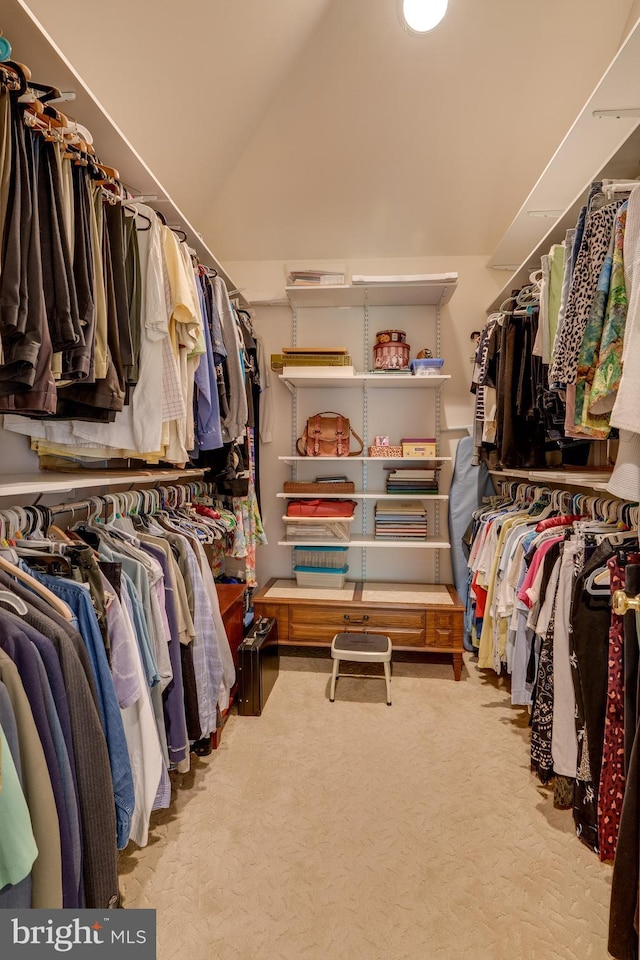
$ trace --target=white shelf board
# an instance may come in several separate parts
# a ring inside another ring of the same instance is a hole
[[[433,463],[451,462],[453,458],[444,456],[412,458],[408,457],[386,457],[352,456],[343,457],[333,456],[310,457],[306,456],[293,455],[291,456],[278,456],[279,461],[292,462],[320,463],[327,462],[340,462],[344,463],[365,461],[371,463],[394,464],[406,464],[410,463],[428,466]]]
[[[513,469],[501,471],[489,471],[491,476],[498,480],[503,480],[507,482],[512,479],[516,480],[520,479],[535,484],[541,484],[545,486],[571,486],[600,492],[606,490],[608,481],[611,475],[611,471],[604,471],[572,472],[560,470],[536,470]]]
[[[423,376],[417,376],[402,374],[370,374],[360,373],[350,376],[328,375],[315,373],[312,368],[308,368],[310,373],[302,373],[294,375],[279,375],[279,379],[286,384],[295,387],[313,387],[322,388],[330,386],[336,388],[349,388],[360,387],[364,385],[375,385],[375,388],[438,388],[451,379],[451,375]]]
[[[62,104],[63,111],[79,123],[86,125],[94,137],[95,148],[102,161],[117,168],[123,182],[137,195],[156,195],[158,200],[148,204],[159,209],[170,225],[178,225],[187,233],[189,245],[194,248],[202,262],[216,269],[230,292],[235,291],[235,285],[224,268],[208,247],[202,237],[173,200],[147,164],[105,109],[23,0],[13,0],[2,5],[2,30],[12,42],[14,59],[28,65],[36,82],[53,84],[61,90],[74,90],[77,98],[68,105]],[[243,304],[248,305],[242,294],[236,294]]]
[[[329,540],[312,540],[308,539],[295,541],[283,540],[278,542],[278,546],[336,546],[376,548],[425,549],[435,550],[440,549],[450,549],[450,543],[442,538],[434,536],[428,537],[424,540],[407,541],[395,540],[376,540],[373,535],[356,535],[348,541]]]
[[[447,282],[356,285],[347,284],[343,285],[295,286],[286,286],[286,293],[290,303],[296,307],[363,307],[366,301],[370,306],[443,305],[449,302],[458,284],[454,281]]]
[[[0,475],[0,498],[28,495],[59,493],[67,493],[75,490],[102,487],[114,488],[120,486],[130,487],[139,484],[173,483],[201,479],[205,470],[195,469],[154,471],[134,470],[123,473],[112,471],[85,471],[81,473],[70,473],[44,472],[37,474]]]
[[[379,492],[372,492],[356,491],[352,493],[295,493],[277,492],[276,497],[286,499],[320,499],[327,498],[332,499],[381,500],[399,500],[448,501],[450,496],[443,494],[425,494],[401,493],[391,494]]]
[[[515,271],[487,309],[493,313],[512,291],[528,281],[529,272],[540,267],[540,254],[547,253],[552,243],[561,242],[567,228],[574,226],[581,203],[591,181],[603,178],[633,178],[637,177],[640,140],[640,116],[594,117],[594,111],[632,108],[639,108],[637,92],[640,87],[640,21],[638,21],[621,47],[604,75],[514,218],[487,265],[491,267],[512,265]],[[529,211],[559,211],[555,217],[531,216]]]

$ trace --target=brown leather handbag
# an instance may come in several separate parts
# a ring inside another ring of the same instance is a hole
[[[359,455],[363,449],[363,441],[351,427],[349,419],[332,411],[325,411],[308,418],[302,437],[297,440],[297,450],[300,456],[321,457],[343,457]],[[359,444],[359,450],[350,451],[350,441],[351,433]]]

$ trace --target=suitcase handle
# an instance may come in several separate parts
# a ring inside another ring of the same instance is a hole
[[[360,619],[352,620],[349,614],[344,614],[343,617],[346,622],[350,624],[362,624],[366,623],[369,619],[369,615],[365,615]]]

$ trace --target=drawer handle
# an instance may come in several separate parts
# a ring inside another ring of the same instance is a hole
[[[344,613],[343,617],[346,622],[352,624],[362,624],[366,623],[369,619],[369,615],[365,615],[360,619],[351,619],[350,615]]]

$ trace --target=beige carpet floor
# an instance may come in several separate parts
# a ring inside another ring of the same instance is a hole
[[[219,751],[194,763],[190,774],[175,777],[172,809],[155,815],[148,848],[125,850],[121,860],[124,906],[157,908],[159,960],[454,960],[584,960],[605,958],[611,871],[575,838],[570,812],[554,810],[552,794],[529,773],[527,712],[511,706],[503,683],[466,660],[462,682],[454,683],[450,665],[394,664],[392,708],[385,705],[383,680],[340,679],[335,704],[328,703],[329,660],[287,657],[262,719],[230,716]]]

